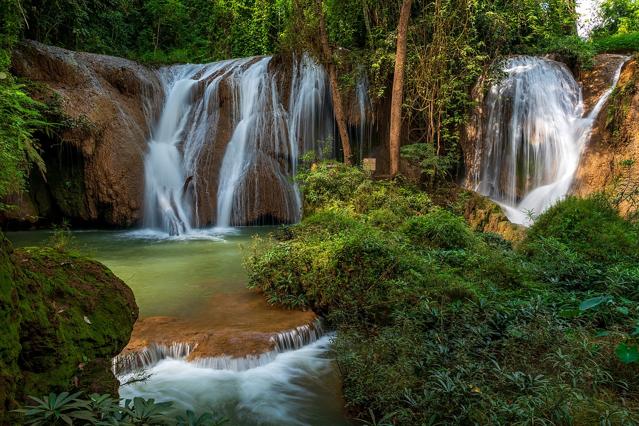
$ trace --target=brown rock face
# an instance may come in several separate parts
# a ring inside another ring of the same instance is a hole
[[[589,113],[606,90],[610,88],[615,74],[619,66],[627,59],[623,55],[609,54],[599,54],[594,59],[594,66],[589,70],[584,70],[579,73],[578,79],[582,86],[582,91],[584,106],[584,116]]]
[[[43,140],[44,156],[49,170],[45,187],[39,189],[41,201],[36,203],[44,215],[53,203],[63,216],[80,221],[116,226],[130,226],[141,219],[144,182],[143,158],[151,121],[162,94],[161,86],[154,72],[132,61],[108,56],[74,52],[33,42],[24,42],[13,55],[13,70],[17,75],[49,87],[58,99],[61,111],[72,123],[60,134],[64,147]],[[49,196],[48,203],[41,199]]]
[[[476,193],[469,191],[465,191],[466,198],[466,202],[464,206],[464,216],[471,229],[481,232],[487,232],[499,234],[505,239],[515,243],[521,241],[525,236],[525,227],[511,223],[503,212],[500,206],[488,198]]]
[[[616,197],[634,183],[635,188],[639,183],[639,72],[637,61],[634,59],[627,62],[622,69],[619,81],[613,93],[597,118],[592,131],[592,136],[582,156],[571,192],[576,195],[583,196],[604,191]],[[614,70],[610,65],[602,64],[602,71],[592,70],[597,79],[606,80],[603,76],[607,76],[609,85],[614,75]],[[627,214],[633,208],[631,200],[620,200],[620,207],[623,214]],[[584,87],[590,85],[584,79]]]

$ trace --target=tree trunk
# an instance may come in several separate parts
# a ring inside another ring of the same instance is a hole
[[[392,94],[390,121],[390,136],[389,140],[390,160],[390,175],[393,177],[397,175],[399,171],[400,148],[401,138],[402,116],[403,92],[407,43],[407,32],[411,9],[412,4],[412,0],[404,0],[400,13],[398,29],[396,55]]]
[[[345,164],[351,164],[351,158],[352,156],[346,118],[344,112],[341,94],[339,88],[337,74],[333,59],[332,50],[329,43],[324,14],[323,9],[323,0],[317,0],[318,11],[319,15],[320,33],[322,55],[327,68],[332,98],[335,117],[337,124],[342,146]]]

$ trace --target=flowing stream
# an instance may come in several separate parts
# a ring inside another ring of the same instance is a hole
[[[481,146],[476,151],[476,171],[470,180],[475,190],[491,198],[501,205],[511,221],[520,224],[529,225],[534,218],[565,196],[569,190],[578,167],[582,150],[590,135],[593,124],[619,78],[621,66],[617,70],[612,86],[604,93],[589,113],[584,115],[581,87],[564,64],[539,57],[518,56],[509,58],[503,66],[504,78],[491,87],[485,102],[485,118],[481,132]]]
[[[139,323],[158,320],[158,335],[175,332],[178,337],[192,334],[199,329],[212,332],[227,332],[238,336],[268,327],[278,327],[274,322],[285,320],[294,314],[286,310],[281,314],[266,304],[262,296],[246,289],[246,275],[241,264],[241,245],[249,245],[251,234],[266,234],[270,228],[239,228],[231,231],[203,230],[196,234],[176,238],[157,231],[77,231],[74,235],[79,250],[105,264],[132,288],[141,311]],[[252,362],[242,362],[242,357],[222,363],[219,358],[190,361],[182,356],[166,356],[149,363],[143,374],[150,376],[144,381],[122,386],[120,392],[123,398],[142,397],[174,402],[176,409],[218,413],[231,419],[229,425],[347,425],[340,395],[340,379],[330,356],[330,335],[321,336],[316,334],[300,340],[294,332],[278,335],[277,350]],[[52,233],[43,231],[7,233],[15,246],[31,246],[45,244]],[[180,327],[172,331],[167,322],[173,318]],[[125,383],[131,376],[131,372],[121,374],[120,379]]]

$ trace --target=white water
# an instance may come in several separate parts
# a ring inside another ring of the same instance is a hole
[[[191,91],[195,82],[176,73],[171,80],[163,79],[163,87],[171,89],[166,92],[166,101],[160,118],[157,125],[152,131],[145,160],[145,223],[146,227],[165,229],[170,235],[187,233],[191,228],[191,212],[187,197],[183,190],[185,179],[185,172],[178,147],[182,137],[190,108]]]
[[[273,361],[282,353],[301,349],[318,341],[324,334],[321,320],[317,320],[311,324],[306,324],[290,330],[279,332],[270,338],[272,350],[256,355],[248,355],[244,357],[216,356],[218,357],[199,358],[191,363],[200,367],[219,370],[243,371],[254,368],[263,366]],[[136,352],[117,356],[113,361],[113,373],[121,377],[121,382],[125,383],[130,374],[142,370],[148,370],[167,358],[186,360],[196,347],[192,344],[180,342],[174,342],[173,344],[167,345],[152,344]]]
[[[271,57],[241,59],[202,65],[180,65],[159,70],[166,98],[162,112],[153,130],[145,160],[145,226],[172,235],[187,234],[198,228],[214,224],[221,228],[250,223],[247,212],[257,210],[267,215],[273,213],[280,220],[296,222],[301,214],[301,200],[297,186],[293,181],[300,155],[310,150],[321,152],[321,141],[330,139],[335,132],[325,71],[306,55],[293,65],[287,109],[285,108],[277,73],[270,70]],[[227,141],[224,135],[218,135],[221,103],[230,101],[232,131]],[[229,101],[221,95],[223,88],[231,94]],[[226,148],[215,150],[215,143],[224,143]],[[264,200],[265,186],[269,192],[269,200]]]
[[[226,370],[203,367],[182,360],[166,358],[147,371],[152,375],[145,381],[134,383],[120,387],[120,397],[127,399],[140,396],[158,401],[173,401],[177,409],[197,412],[212,411],[229,417],[232,425],[332,425],[345,424],[338,401],[317,401],[323,395],[334,395],[338,390],[335,372],[327,355],[330,347],[330,336],[326,336],[300,349],[279,354],[270,362],[258,367],[242,371]]]
[[[486,99],[486,118],[483,124],[481,146],[476,152],[477,174],[471,177],[475,190],[493,199],[501,205],[509,218],[514,223],[529,225],[534,218],[565,196],[569,190],[578,167],[582,150],[590,135],[593,123],[618,80],[621,66],[617,71],[612,87],[602,95],[597,104],[587,116],[583,116],[583,105],[581,88],[565,65],[554,61],[535,57],[520,56],[508,59],[504,66],[505,77],[491,88]]]
[[[358,111],[358,116],[359,122],[357,128],[357,132],[352,139],[358,141],[359,149],[359,161],[360,161],[371,153],[372,145],[372,130],[368,118],[374,116],[369,112],[373,109],[369,95],[369,82],[366,73],[362,72],[356,87],[356,95]]]

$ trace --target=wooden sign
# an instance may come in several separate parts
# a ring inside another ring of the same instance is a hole
[[[376,171],[376,159],[374,158],[364,158],[362,161],[362,166],[364,170],[368,172],[373,173]]]

